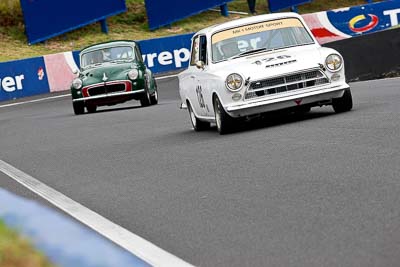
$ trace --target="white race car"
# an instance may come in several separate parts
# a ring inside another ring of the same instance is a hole
[[[352,110],[352,98],[349,86],[346,82],[343,58],[337,51],[320,46],[300,16],[295,13],[277,13],[250,17],[232,21],[204,29],[196,33],[192,39],[191,57],[189,67],[179,74],[179,90],[183,108],[187,107],[194,130],[199,131],[209,128],[211,123],[215,123],[220,134],[228,133],[234,128],[236,118],[248,117],[270,111],[290,108],[300,112],[308,112],[312,106],[332,105],[336,113]]]

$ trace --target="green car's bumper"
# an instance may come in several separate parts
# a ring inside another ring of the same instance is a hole
[[[107,98],[111,98],[121,96],[131,96],[137,94],[143,94],[145,89],[136,89],[136,85],[132,85],[132,82],[128,80],[116,80],[118,81],[113,81],[102,83],[93,84],[86,86],[79,90],[80,94],[75,90],[72,94],[73,98],[73,102],[85,101],[94,100],[106,100]]]

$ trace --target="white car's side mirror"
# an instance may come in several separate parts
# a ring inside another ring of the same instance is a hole
[[[79,70],[78,69],[74,69],[76,70],[73,70],[73,74],[76,74],[74,75],[79,74]]]
[[[203,61],[197,61],[195,64],[197,68],[202,69],[204,69],[205,65]]]

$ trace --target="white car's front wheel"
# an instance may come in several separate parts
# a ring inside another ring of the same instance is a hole
[[[194,130],[197,131],[201,131],[206,130],[210,128],[210,124],[209,122],[205,122],[198,119],[193,111],[191,106],[190,103],[187,104],[191,122]]]
[[[230,133],[232,130],[234,122],[234,119],[228,114],[227,114],[222,105],[218,97],[216,95],[214,98],[214,107],[215,119],[218,132],[222,135],[223,134]]]
[[[353,106],[352,95],[350,89],[346,89],[342,97],[340,98],[334,98],[332,101],[332,105],[335,112],[338,113],[349,111],[351,110]]]

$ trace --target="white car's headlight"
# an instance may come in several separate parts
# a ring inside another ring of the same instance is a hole
[[[81,79],[77,78],[73,80],[72,84],[73,88],[77,89],[81,89],[82,88],[82,84],[83,84]]]
[[[242,86],[243,82],[243,78],[238,74],[234,73],[229,75],[228,75],[226,79],[226,85],[227,89],[234,92],[239,90]]]
[[[343,60],[342,60],[341,56],[340,56],[336,54],[330,54],[326,59],[326,63],[325,61],[327,68],[331,71],[336,71],[340,70],[343,64]]]
[[[134,69],[133,69],[129,71],[128,74],[129,79],[134,80],[136,80],[138,78],[139,74],[138,70]]]

